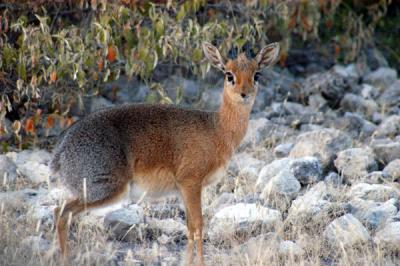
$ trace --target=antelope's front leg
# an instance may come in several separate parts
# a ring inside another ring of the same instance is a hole
[[[197,256],[199,261],[199,265],[204,265],[203,251],[202,232],[203,220],[202,216],[201,203],[201,196],[202,184],[192,184],[189,186],[182,186],[181,191],[182,197],[186,208],[186,212],[188,229],[188,238],[187,257],[187,261],[190,265],[193,260],[193,244],[196,243]]]

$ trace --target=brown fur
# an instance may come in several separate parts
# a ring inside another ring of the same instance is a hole
[[[65,257],[67,249],[68,216],[73,217],[85,209],[106,205],[120,198],[127,190],[129,183],[154,196],[171,191],[177,191],[181,194],[186,210],[188,233],[188,258],[190,262],[193,258],[193,247],[195,241],[200,264],[203,264],[201,193],[203,186],[214,182],[221,177],[228,161],[246,133],[250,112],[258,89],[253,79],[255,72],[263,62],[248,59],[242,54],[235,60],[230,60],[225,64],[215,47],[205,43],[204,50],[209,60],[218,67],[232,73],[235,78],[235,85],[225,80],[222,104],[218,113],[178,108],[173,106],[147,105],[130,105],[109,109],[92,114],[72,126],[67,132],[56,149],[52,164],[54,170],[59,172],[63,181],[75,195],[75,199],[67,203],[64,209],[58,207],[55,212],[57,231],[61,250]],[[83,179],[86,183],[87,198],[83,197]]]

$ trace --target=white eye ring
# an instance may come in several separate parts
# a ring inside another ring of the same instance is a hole
[[[233,86],[235,83],[235,79],[233,73],[232,73],[228,71],[226,72],[225,73],[225,77],[228,83],[231,83]]]

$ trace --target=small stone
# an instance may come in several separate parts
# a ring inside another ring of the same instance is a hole
[[[381,140],[375,140],[371,142],[371,147],[373,148],[374,152],[381,163],[386,164],[388,164],[396,159],[400,159],[400,142],[398,141],[393,141],[389,139],[383,139]]]
[[[384,172],[391,176],[391,178],[393,182],[400,179],[400,159],[396,159],[396,160],[391,161],[388,165],[387,164],[383,170],[383,172]]]
[[[335,172],[331,172],[324,178],[324,182],[329,185],[335,186],[336,187],[342,184],[343,184],[343,178],[336,173]]]
[[[293,201],[291,206],[289,210],[289,215],[292,217],[307,217],[314,216],[318,214],[322,211],[327,209],[331,206],[331,202],[329,200],[329,192],[327,186],[324,182],[319,182],[308,190],[304,195],[298,197]]]
[[[303,255],[304,255],[304,250],[297,244],[292,241],[282,241],[280,244],[279,249],[279,253],[281,256],[290,257],[299,257]]]
[[[400,115],[394,115],[387,117],[377,128],[374,133],[373,136],[377,138],[394,137],[398,135],[400,135]]]
[[[229,168],[229,169],[233,174],[238,175],[246,175],[248,176],[255,181],[257,178],[261,169],[264,164],[264,162],[255,158],[251,155],[248,153],[242,152],[244,153],[239,153],[234,155],[230,161]]]
[[[375,156],[372,149],[368,148],[354,148],[350,149],[344,150],[337,154],[337,159],[333,162],[338,170],[346,179],[351,180],[362,177],[373,171],[378,170],[378,165],[375,160]]]
[[[265,187],[270,180],[271,179],[285,169],[287,170],[289,169],[288,167],[291,161],[291,159],[287,158],[281,158],[283,159],[275,160],[269,164],[263,167],[260,172],[256,183],[256,187],[257,191],[261,192]]]
[[[39,251],[40,253],[44,253],[48,251],[51,247],[51,242],[39,236],[29,236],[23,239],[22,238],[21,244],[24,248],[25,249],[30,249],[35,252],[35,251]]]
[[[150,218],[146,220],[147,228],[147,234],[151,239],[156,238],[163,235],[168,236],[169,240],[169,242],[174,242],[179,241],[186,237],[186,233],[187,229],[185,225],[175,219],[162,219]]]
[[[322,178],[322,167],[320,161],[315,157],[302,157],[304,158],[293,159],[291,163],[290,164],[290,170],[299,182],[303,185],[305,185],[317,182],[321,180]]]
[[[278,158],[283,158],[288,156],[291,150],[294,146],[294,144],[292,143],[283,143],[285,144],[281,144],[275,147],[274,152],[275,157]]]
[[[236,239],[242,241],[247,239],[253,235],[257,235],[261,232],[266,232],[275,230],[282,222],[282,216],[280,212],[276,210],[254,204],[250,204],[238,203],[238,204],[223,208],[215,214],[210,223],[208,235],[213,242],[226,242],[232,239]]]
[[[380,184],[388,182],[392,181],[391,180],[391,176],[387,173],[383,171],[374,171],[370,173],[369,173],[362,178],[361,177],[361,181],[364,183],[373,184]]]
[[[265,141],[267,137],[273,129],[273,125],[268,119],[261,117],[262,118],[251,119],[249,120],[248,127],[246,134],[243,139],[238,149],[240,151],[241,151],[247,148],[253,148],[261,144]]]
[[[368,74],[364,77],[364,82],[370,84],[383,90],[387,88],[396,81],[397,77],[397,73],[396,70],[386,67],[381,67],[376,70]]]
[[[350,93],[347,93],[342,100],[341,103],[342,110],[346,111],[360,114],[366,117],[371,117],[374,113],[378,111],[378,107],[374,100],[367,100],[358,95]]]
[[[362,225],[360,221],[351,214],[347,214],[343,216],[336,219],[329,224],[324,231],[323,234],[328,243],[333,246],[341,246],[350,247],[357,244],[364,244],[370,240],[370,236],[366,228]]]
[[[378,103],[383,107],[386,108],[398,106],[398,104],[400,97],[400,80],[398,80],[392,84],[389,88],[384,91],[378,99]]]
[[[48,165],[52,157],[50,153],[44,150],[40,150],[34,149],[36,150],[25,150],[16,154],[14,162],[17,166],[18,170],[25,176],[35,184],[49,181],[50,176],[51,172]]]
[[[143,208],[137,205],[132,205],[128,208],[124,208],[113,211],[107,214],[104,219],[104,228],[110,228],[115,238],[122,240],[129,241],[138,240],[143,239],[143,232],[140,227],[144,220],[144,215]]]
[[[285,199],[289,201],[295,198],[298,194],[301,188],[300,182],[296,178],[290,171],[282,171],[273,177],[269,180],[261,194],[261,197],[267,200],[269,199],[274,200],[276,197]]]

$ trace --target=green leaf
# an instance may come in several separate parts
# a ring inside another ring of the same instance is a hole
[[[178,21],[181,21],[185,16],[186,15],[186,11],[184,5],[181,5],[176,17],[177,22]]]

